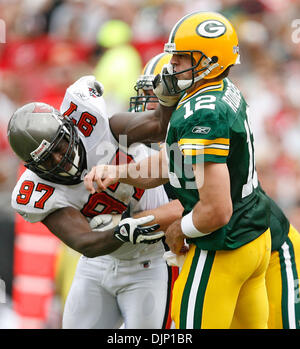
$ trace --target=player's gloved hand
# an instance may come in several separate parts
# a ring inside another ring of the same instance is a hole
[[[103,85],[99,82],[96,80],[95,76],[91,75],[87,75],[89,76],[84,76],[77,80],[74,84],[74,89],[76,86],[76,91],[79,95],[80,93],[81,98],[86,99],[90,98],[91,96],[95,97],[99,97],[103,95],[104,89]]]
[[[93,217],[89,223],[90,227],[93,231],[100,231],[98,232],[109,230],[107,229],[112,229],[116,225],[113,221],[113,216],[110,214],[100,214],[94,217]]]
[[[130,204],[122,216],[118,226],[115,229],[114,234],[116,238],[124,242],[130,242],[133,244],[141,243],[152,244],[158,242],[164,236],[164,232],[160,231],[161,232],[153,232],[160,227],[157,223],[151,226],[140,226],[150,222],[155,218],[151,215],[139,218],[134,218],[130,217]]]
[[[180,99],[181,93],[176,93],[174,89],[179,90],[179,88],[177,84],[177,78],[173,76],[173,78],[169,75],[167,66],[165,66],[162,70],[161,74],[157,74],[154,79],[152,83],[153,85],[153,91],[157,97],[159,101],[160,104],[167,107],[171,107],[177,104],[178,100]]]

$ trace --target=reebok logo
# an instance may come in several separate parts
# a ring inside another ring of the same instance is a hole
[[[207,134],[209,133],[211,129],[210,127],[200,126],[196,126],[192,129],[192,133],[201,134]]]

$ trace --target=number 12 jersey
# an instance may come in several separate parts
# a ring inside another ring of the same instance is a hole
[[[196,164],[198,169],[203,169],[204,162],[226,163],[229,171],[231,190],[231,197],[233,205],[233,213],[229,223],[206,237],[191,239],[199,248],[207,250],[232,249],[239,247],[253,240],[263,233],[269,226],[269,203],[262,193],[258,184],[257,174],[255,168],[255,162],[253,136],[247,113],[247,105],[242,95],[236,86],[228,78],[218,82],[208,83],[189,94],[185,93],[181,98],[171,118],[166,138],[166,148],[170,182],[176,195],[184,207],[184,215],[191,211],[200,198],[193,171],[192,165]]]

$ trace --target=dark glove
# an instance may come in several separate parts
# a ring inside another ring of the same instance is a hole
[[[116,238],[124,242],[131,242],[132,244],[143,243],[150,244],[158,242],[164,236],[164,232],[160,231],[161,232],[153,232],[161,227],[157,224],[150,226],[140,226],[150,222],[154,219],[154,215],[144,216],[146,217],[134,218],[130,217],[130,204],[127,208],[123,213],[119,225],[115,229],[114,234]]]

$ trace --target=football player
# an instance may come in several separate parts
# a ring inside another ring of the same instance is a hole
[[[257,188],[257,180],[253,152],[253,139],[249,125],[246,109],[246,103],[238,89],[226,77],[231,66],[238,63],[239,57],[237,36],[230,22],[224,17],[216,13],[195,12],[182,18],[172,29],[164,51],[172,54],[170,64],[162,76],[164,83],[170,94],[179,94],[183,92],[169,123],[165,149],[156,156],[161,169],[166,163],[168,171],[160,173],[160,180],[140,177],[134,180],[140,188],[154,187],[169,180],[174,191],[184,207],[184,216],[170,225],[166,232],[166,241],[172,251],[177,254],[182,253],[185,238],[189,244],[189,248],[183,267],[174,285],[172,307],[172,317],[177,328],[230,328],[230,326],[245,328],[267,328],[268,314],[268,305],[265,276],[270,257],[271,243],[269,225],[269,206],[267,201]],[[121,166],[97,166],[84,178],[87,187],[92,194],[96,190],[91,184],[95,179],[99,191],[119,180],[125,183],[132,183],[131,170],[155,164],[153,157],[136,164]]]
[[[269,305],[269,311],[268,328],[273,329],[287,329],[298,328],[300,323],[299,286],[300,244],[300,236],[298,231],[292,226],[283,212],[273,200],[264,192],[271,205],[270,227],[272,244],[270,261],[266,275],[266,282]],[[132,97],[130,101],[131,109],[138,111],[149,109],[154,110],[158,104],[158,98],[154,95],[152,83],[155,76],[156,66],[159,65],[158,71],[162,70],[163,66],[169,62],[171,58],[171,54],[165,53],[153,58],[145,67],[142,75],[138,81],[135,88],[138,92],[136,97]],[[172,193],[172,189],[168,182],[165,186],[166,192],[174,199],[177,197]]]
[[[162,73],[163,85],[172,96],[184,93],[172,116],[167,137],[168,146],[179,144],[171,149],[183,154],[183,166],[179,166],[170,156],[171,152],[167,152],[169,159],[169,179],[185,208],[186,215],[167,230],[167,240],[175,253],[182,253],[183,238],[187,238],[191,248],[176,286],[173,314],[177,327],[202,328],[254,328],[267,327],[268,312],[264,282],[265,271],[269,303],[269,328],[299,328],[299,280],[300,236],[273,200],[266,195],[260,187],[255,169],[253,143],[245,102],[240,92],[226,77],[230,66],[239,62],[238,43],[234,29],[224,17],[213,13],[195,13],[185,17],[174,26],[164,50],[173,54],[170,67]],[[93,192],[92,181],[96,181],[100,190],[113,180],[107,176],[111,169],[100,167],[91,172],[86,178],[87,189]],[[220,194],[227,196],[227,206],[233,206],[233,211],[228,223],[222,226],[218,229],[212,226],[216,215],[223,212],[221,203],[226,203]],[[204,163],[205,184],[187,192],[187,183],[192,184],[191,172],[198,180],[199,163]],[[221,187],[210,180],[209,174],[214,174],[213,166],[226,178],[220,178]],[[149,182],[139,178],[139,184],[149,186]],[[270,225],[272,241],[271,247],[267,229]],[[267,264],[270,248],[272,249],[271,260]],[[211,201],[218,201],[221,205],[216,207]],[[128,172],[124,165],[119,171]],[[230,195],[226,182],[231,184]],[[161,152],[160,159],[164,160],[165,154]],[[190,172],[183,172],[184,165]],[[223,167],[226,162],[229,173]],[[213,185],[210,193],[209,184]],[[258,261],[254,267],[255,257]],[[198,193],[202,194],[199,201]]]
[[[13,150],[25,163],[27,168],[17,183],[12,194],[12,207],[29,222],[41,222],[68,246],[82,254],[75,275],[65,306],[63,318],[63,328],[117,328],[124,322],[125,328],[159,328],[166,327],[171,276],[162,256],[165,250],[161,240],[162,232],[174,219],[171,209],[160,221],[159,216],[169,201],[163,187],[147,190],[121,183],[114,184],[105,191],[91,195],[86,191],[82,181],[84,174],[97,164],[121,163],[137,161],[152,154],[151,149],[141,144],[133,144],[147,127],[155,129],[154,138],[146,138],[152,141],[160,140],[158,135],[163,128],[158,109],[154,112],[143,113],[148,123],[142,125],[143,130],[139,130],[135,122],[134,130],[130,129],[130,122],[134,117],[133,113],[122,114],[122,118],[129,118],[122,128],[115,115],[113,124],[108,120],[101,88],[94,77],[83,77],[68,88],[61,106],[61,112],[56,111],[53,107],[42,103],[30,103],[18,109],[12,116],[8,126],[8,139]],[[133,214],[142,211],[150,214],[146,218],[123,220],[113,234],[113,228],[118,222],[118,217],[130,205]],[[116,139],[121,132],[128,135],[128,149],[118,143]],[[140,227],[153,220],[153,227]],[[160,230],[156,233],[151,233],[159,227],[156,223],[160,224]],[[143,115],[139,115],[137,122],[141,122]],[[161,207],[159,213],[155,215],[157,207]]]
[[[135,112],[139,112],[147,110],[155,110],[158,105],[158,97],[154,94],[153,89],[153,83],[154,79],[162,70],[164,66],[168,64],[171,58],[171,55],[167,53],[160,53],[149,60],[143,69],[141,74],[134,88],[137,94],[136,96],[130,98],[130,105],[129,110]]]
[[[266,282],[269,305],[269,311],[268,328],[273,329],[288,329],[299,328],[300,320],[299,290],[300,256],[300,237],[299,233],[290,223],[288,219],[278,205],[265,193],[266,198],[270,201],[271,209],[270,224],[272,247],[271,259],[266,274]],[[158,98],[154,95],[152,83],[154,79],[156,70],[161,71],[163,66],[170,62],[171,55],[167,53],[163,53],[153,58],[145,67],[142,75],[136,84],[137,96],[131,98],[130,102],[131,108],[136,111],[149,110],[155,109],[158,104]],[[170,198],[176,199],[171,186],[167,182],[165,189]]]

